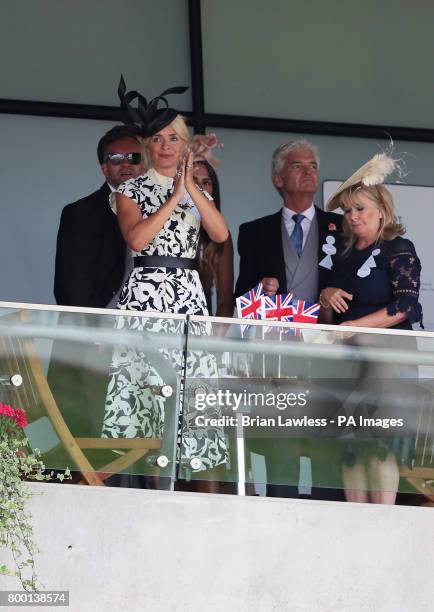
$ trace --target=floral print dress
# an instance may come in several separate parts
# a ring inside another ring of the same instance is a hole
[[[158,367],[150,352],[118,345],[114,350],[110,373],[103,426],[102,437],[143,437],[162,438],[164,433],[165,408],[166,400],[153,392],[152,387],[165,384],[162,374],[162,368]],[[118,305],[119,309],[198,315],[208,315],[204,292],[196,270],[176,268],[145,268],[137,267],[132,270],[121,292]],[[200,217],[191,199],[187,195],[175,209],[156,237],[139,252],[133,252],[131,256],[169,256],[195,259],[199,237]],[[193,412],[189,410],[187,401],[181,429],[180,460],[186,466],[193,457],[200,459],[202,471],[227,462],[227,450],[223,431],[217,427],[208,427],[203,430],[193,426]],[[155,212],[170,196],[174,180],[161,175],[152,169],[144,175],[125,182],[117,190],[138,203],[144,219]],[[185,355],[182,348],[158,348],[158,352],[167,361],[167,365],[174,370],[178,380],[183,377],[185,360],[185,374],[188,379],[217,378],[217,366],[214,356],[204,351],[187,351]],[[173,334],[179,339],[185,332],[185,321],[165,318],[119,317],[118,328],[140,331],[154,335],[156,346],[164,345],[163,335]],[[189,322],[189,333],[206,336],[209,332],[207,323]],[[220,417],[218,407],[208,411],[206,417]],[[181,385],[181,400],[184,392]]]

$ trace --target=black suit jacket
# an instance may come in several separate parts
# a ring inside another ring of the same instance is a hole
[[[65,206],[62,212],[58,234],[55,267],[54,293],[57,304],[69,306],[96,307],[104,308],[119,288],[123,279],[125,267],[126,246],[118,225],[116,216],[109,207],[110,187],[105,183],[100,189],[79,201]]]
[[[282,210],[274,214],[242,224],[239,229],[238,246],[238,251],[240,255],[240,270],[234,294],[238,296],[243,294],[258,284],[263,277],[274,277],[278,279],[279,285],[278,293],[287,293],[285,266],[281,231],[282,217]],[[315,206],[316,216],[318,223],[318,261],[325,256],[321,249],[328,235],[333,235],[336,239],[335,246],[339,251],[340,239],[342,228],[342,216],[335,213],[324,211]],[[329,285],[330,271],[320,266],[319,271],[319,291]],[[336,226],[335,230],[329,228]]]

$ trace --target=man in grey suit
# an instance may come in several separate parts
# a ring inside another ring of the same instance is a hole
[[[294,298],[313,302],[317,301],[321,289],[328,286],[333,258],[329,253],[336,253],[342,226],[342,216],[324,211],[314,205],[313,200],[319,184],[319,160],[317,148],[307,140],[285,142],[274,151],[272,159],[272,183],[283,199],[283,208],[276,213],[241,225],[239,230],[238,247],[240,258],[240,271],[235,292],[238,297],[262,281],[263,291],[270,295],[293,292]],[[300,442],[295,439],[289,440],[280,437],[276,439],[257,439],[250,449],[265,455],[267,470],[267,495],[298,496],[298,487],[280,486],[276,483],[296,484],[298,479],[300,448]],[[283,370],[290,376],[297,376],[303,379],[308,377],[306,363],[302,360],[287,360]],[[275,375],[272,360],[267,359],[266,365],[270,375]],[[340,493],[336,496],[324,494],[320,497],[341,498]],[[319,480],[323,485],[324,479],[322,475]]]
[[[240,271],[235,292],[238,297],[262,281],[265,293],[271,294],[292,292],[295,298],[316,301],[320,290],[328,284],[330,270],[327,263],[321,264],[326,255],[323,246],[328,243],[327,238],[336,248],[342,224],[342,216],[334,213],[326,212],[313,205],[313,199],[318,187],[319,179],[318,169],[319,163],[317,148],[306,139],[282,144],[274,151],[272,159],[272,178],[273,184],[283,198],[283,208],[276,213],[241,225],[239,230],[238,247],[240,258]]]

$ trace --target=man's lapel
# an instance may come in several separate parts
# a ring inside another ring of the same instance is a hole
[[[331,235],[333,233],[328,230],[329,220],[327,214],[322,210],[315,206],[318,230],[318,260],[325,255],[322,254],[322,245],[325,244],[327,235]]]
[[[271,217],[271,225],[269,234],[266,239],[268,244],[268,259],[270,266],[270,271],[266,274],[269,276],[277,276],[279,283],[279,293],[283,293],[286,292],[286,278],[284,254],[282,240],[282,229],[283,221],[282,210]]]

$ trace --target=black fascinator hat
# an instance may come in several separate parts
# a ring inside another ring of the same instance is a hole
[[[124,123],[135,128],[139,135],[146,138],[158,132],[173,121],[178,114],[177,110],[170,108],[165,96],[172,94],[181,94],[187,91],[188,87],[180,86],[169,88],[148,102],[144,96],[138,92],[134,90],[127,92],[125,81],[121,74],[118,90],[118,95],[120,100]],[[137,97],[137,107],[131,104]],[[160,103],[165,106],[159,108]]]

